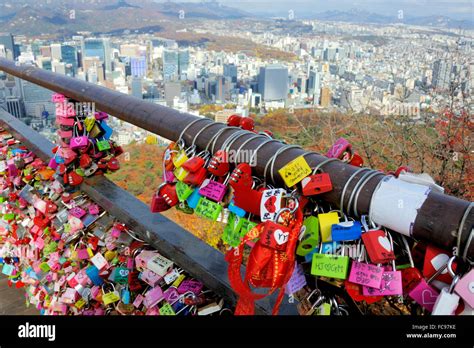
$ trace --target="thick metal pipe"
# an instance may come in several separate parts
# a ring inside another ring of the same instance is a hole
[[[78,101],[94,102],[97,108],[123,120],[171,140],[176,141],[181,133],[189,123],[198,119],[198,117],[155,104],[99,86],[63,75],[57,74],[28,65],[20,65],[0,57],[0,70],[67,96]],[[431,192],[419,210],[413,228],[413,237],[427,241],[449,250],[457,244],[457,235],[460,224],[469,202],[442,194]],[[347,182],[359,168],[337,161],[324,165],[324,170],[330,174],[334,189],[320,196],[335,207],[339,207],[342,193]],[[379,175],[369,180],[360,192],[357,209],[359,215],[368,213],[372,195],[383,176]],[[257,155],[256,174],[262,176],[266,164],[284,144],[272,142],[263,146]],[[282,184],[277,170],[295,158],[307,152],[301,149],[289,149],[276,158],[273,172],[276,186]],[[199,148],[205,148],[215,133],[226,125],[217,123],[203,130],[195,142]],[[462,232],[461,245],[466,243],[474,223],[474,208],[466,218]],[[184,139],[188,145],[207,122],[203,121],[196,123],[189,127],[184,135]],[[352,192],[364,174],[359,172],[347,186],[343,204],[347,206]],[[310,154],[305,157],[309,164],[313,167],[325,160],[324,155]],[[231,129],[224,132],[215,142],[218,149],[228,137],[239,130]],[[231,148],[235,150],[255,133],[248,132],[235,141]],[[243,149],[254,149],[267,138],[263,136],[249,142]],[[468,256],[474,257],[474,241],[468,248]],[[267,183],[271,182],[268,170]]]

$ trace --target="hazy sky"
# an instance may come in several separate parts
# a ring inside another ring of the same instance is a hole
[[[323,12],[329,10],[348,10],[354,8],[387,15],[392,15],[396,16],[399,10],[403,10],[406,17],[408,16],[446,15],[458,19],[464,19],[474,21],[474,0],[219,0],[220,3],[235,7],[256,14],[283,15],[287,14],[289,10],[293,10],[296,18],[299,12],[307,15],[314,13]],[[199,0],[182,0],[186,2]]]

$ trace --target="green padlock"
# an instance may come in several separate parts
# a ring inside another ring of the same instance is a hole
[[[245,218],[241,218],[242,222],[242,226],[240,230],[240,237],[244,237],[250,230],[256,226],[257,226],[257,223],[251,221]]]
[[[77,174],[83,177],[85,176],[85,173],[83,169],[81,168],[77,168],[75,171]]]
[[[296,254],[300,256],[305,256],[317,247],[319,243],[319,222],[317,217],[313,216],[309,216],[309,217],[305,219],[303,223],[304,229],[304,235],[297,248]]]
[[[129,269],[128,269],[125,267],[116,267],[115,270],[114,279],[115,283],[122,284],[126,284],[128,283]]]
[[[194,209],[189,206],[185,200],[184,202],[180,202],[179,204],[175,206],[177,210],[178,210],[186,214],[192,214],[194,213]]]
[[[231,212],[228,218],[228,222],[224,229],[222,238],[224,242],[231,246],[236,247],[240,244],[241,239],[240,233],[244,219],[239,217],[235,214]]]
[[[344,255],[322,254],[318,252],[313,254],[311,269],[311,273],[312,275],[328,277],[328,278],[347,279],[347,274],[349,262],[349,257]],[[342,247],[342,253],[344,253],[344,247]],[[320,250],[322,250],[322,245],[320,245]]]
[[[110,143],[109,141],[104,139],[105,140],[97,140],[96,144],[99,151],[105,151],[110,149],[111,148]]]
[[[222,206],[218,203],[213,202],[209,200],[204,197],[201,197],[195,210],[196,215],[215,221],[216,221],[220,214],[222,209]]]
[[[7,213],[3,215],[3,220],[7,221],[11,221],[15,219],[15,214],[13,213]]]
[[[85,126],[86,130],[86,131],[90,132],[94,126],[95,124],[95,117],[91,116],[90,117],[86,117],[86,119],[84,121]]]
[[[181,181],[178,181],[175,186],[178,199],[181,202],[183,202],[193,193],[194,189],[188,185]]]

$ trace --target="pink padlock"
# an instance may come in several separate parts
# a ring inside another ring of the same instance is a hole
[[[88,252],[87,248],[82,248],[84,249],[78,249],[77,251],[77,255],[80,260],[88,260],[90,257],[89,250]]]
[[[146,269],[140,274],[139,279],[140,279],[152,287],[156,286],[161,280],[163,278],[150,270]]]
[[[154,307],[157,304],[163,299],[163,292],[162,290],[158,285],[150,290],[145,294],[145,298],[143,302],[144,306],[148,308]]]
[[[433,308],[438,296],[439,296],[439,292],[432,287],[423,279],[422,279],[420,283],[409,292],[409,296],[414,300],[420,305],[432,313]]]
[[[192,292],[196,295],[199,295],[204,285],[200,282],[195,280],[185,280],[178,286],[177,291],[181,294],[182,294],[186,292]]]
[[[221,202],[227,190],[226,182],[223,184],[211,179],[205,179],[203,183],[201,185],[198,192],[199,194],[216,202]]]
[[[65,96],[61,94],[57,93],[53,93],[52,98],[52,102],[55,103],[63,103],[65,100]]]
[[[83,209],[79,207],[75,207],[69,210],[69,214],[75,217],[80,219],[81,218],[85,215],[86,215],[86,211]]]
[[[175,181],[175,176],[173,172],[171,171],[165,171],[164,176],[164,180],[165,182],[169,182],[170,183]]]
[[[463,298],[463,299],[470,307],[474,307],[474,269],[471,269],[468,273],[463,276],[456,285],[454,289],[454,290],[459,296]]]
[[[350,274],[348,280],[353,283],[363,285],[371,288],[380,289],[382,280],[383,272],[382,267],[370,264],[353,261],[352,264]]]
[[[172,305],[173,304],[180,299],[180,294],[176,288],[171,286],[164,292],[163,296],[166,301]]]
[[[351,152],[352,150],[352,146],[346,139],[341,137],[334,144],[328,151],[326,154],[326,157],[331,158],[337,158],[341,159],[342,155],[343,156],[344,152]]]
[[[146,269],[147,264],[149,260],[150,260],[157,255],[157,252],[152,251],[148,250],[143,250],[142,252],[135,257],[135,261],[136,267],[139,271],[140,270]]]
[[[385,271],[382,273],[382,277],[380,289],[376,289],[368,286],[363,286],[363,295],[368,296],[384,296],[401,295],[403,294],[402,277],[401,271],[396,271],[394,266],[392,271]]]
[[[89,214],[94,215],[95,215],[99,214],[100,210],[99,212],[99,206],[96,204],[90,204],[88,208]]]

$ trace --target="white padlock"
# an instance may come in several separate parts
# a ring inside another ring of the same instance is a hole
[[[173,262],[159,254],[157,254],[157,255],[148,260],[146,268],[152,271],[162,277],[166,275],[171,269],[173,266]]]
[[[460,297],[454,293],[454,288],[460,278],[456,275],[453,280],[452,285],[448,288],[446,287],[441,290],[441,292],[436,301],[433,308],[432,315],[453,315],[459,304]]]

